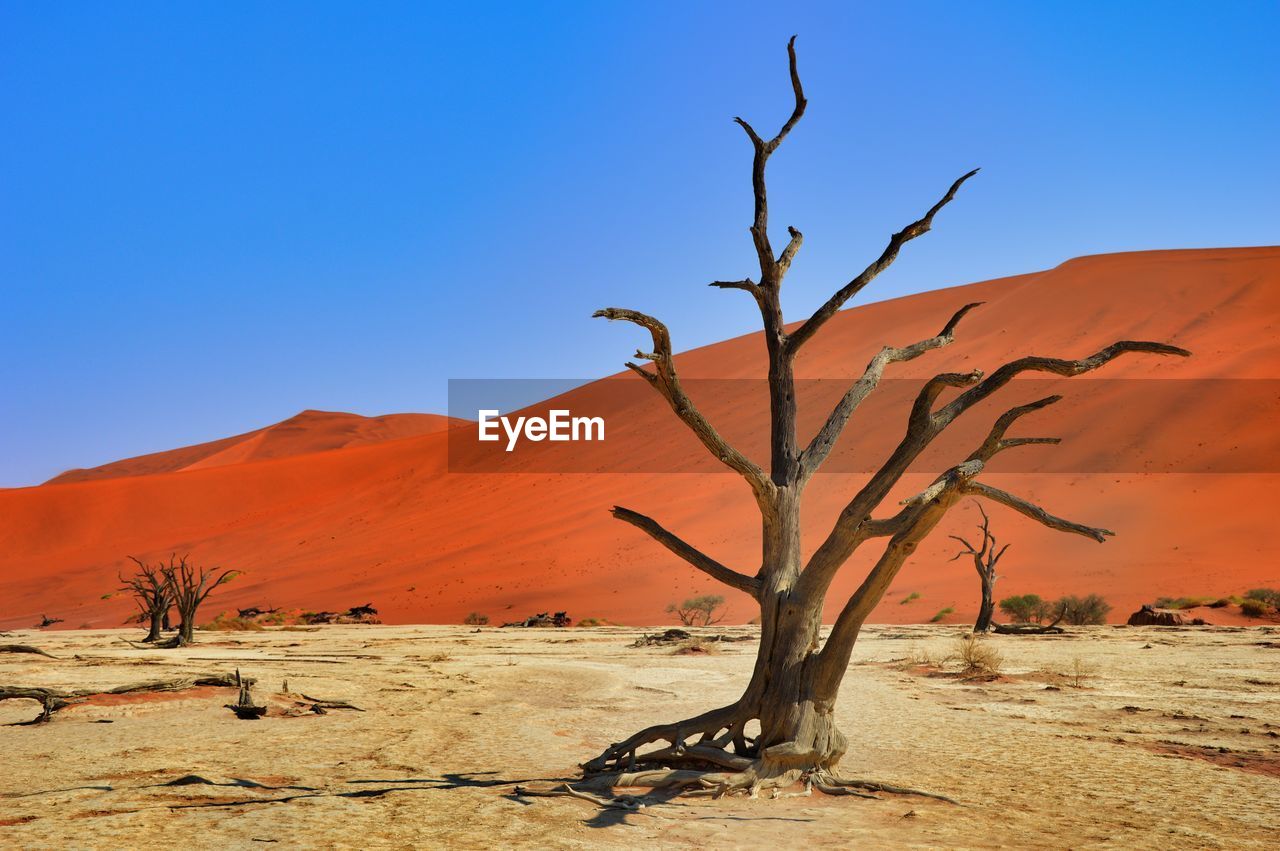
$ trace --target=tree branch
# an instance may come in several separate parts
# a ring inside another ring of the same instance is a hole
[[[656,373],[650,373],[637,365],[628,363],[628,367],[639,374],[665,398],[674,412],[690,428],[712,455],[745,478],[759,498],[772,492],[772,484],[757,465],[729,444],[704,417],[684,391],[676,371],[669,332],[664,324],[651,316],[631,310],[616,308],[607,308],[594,312],[593,317],[632,322],[650,331],[654,350],[651,354],[637,353],[638,356],[654,361]]]
[[[982,302],[966,304],[955,313],[937,335],[905,347],[884,347],[868,364],[863,374],[850,388],[835,407],[824,424],[801,455],[802,480],[812,476],[826,459],[853,413],[878,385],[886,368],[890,363],[910,361],[931,350],[949,345],[954,339],[954,331],[961,319]]]
[[[611,511],[614,517],[641,529],[669,550],[702,572],[731,587],[754,597],[758,595],[760,583],[757,579],[738,572],[727,567],[703,553],[667,530],[651,518],[626,508],[615,506]]]
[[[761,279],[760,286],[765,289],[776,289],[799,248],[801,238],[798,232],[791,228],[792,241],[784,251],[782,260],[776,260],[768,236],[768,213],[765,171],[767,161],[804,114],[807,104],[798,72],[795,48],[795,36],[791,36],[787,46],[790,73],[795,100],[793,112],[776,136],[767,141],[763,140],[751,125],[741,117],[735,117],[734,121],[741,126],[753,145],[754,150],[752,176],[754,203],[753,223],[750,228],[760,267]]]
[[[962,488],[963,492],[971,495],[984,497],[1000,503],[1052,529],[1084,536],[1101,543],[1109,536],[1114,536],[1114,532],[1106,529],[1091,527],[1051,515],[1042,508],[1015,495],[977,481],[969,481]]]
[[[954,198],[960,187],[979,170],[975,169],[956,180],[942,198],[921,218],[891,236],[889,243],[880,256],[860,274],[834,294],[805,321],[803,325],[789,336],[788,351],[793,354],[802,345],[851,298],[878,276],[882,271],[892,264],[905,243],[929,231],[935,215]]]
[[[1026,372],[1048,372],[1066,377],[1070,377],[1094,370],[1125,354],[1132,353],[1144,353],[1186,357],[1192,354],[1188,350],[1167,344],[1143,341],[1118,341],[1088,357],[1076,360],[1040,357],[1025,357],[1010,362],[1000,367],[987,378],[940,409],[936,416],[945,422],[949,422],[961,413],[989,396],[1020,374]]]
[[[945,472],[926,490],[904,501],[909,513],[903,528],[893,536],[875,565],[841,611],[819,656],[820,677],[838,682],[848,664],[851,652],[862,624],[882,598],[900,569],[922,539],[928,535],[954,503],[960,499],[965,484],[983,469],[982,461],[968,461]]]
[[[788,226],[788,231],[791,237],[790,241],[783,251],[777,262],[778,278],[784,277],[800,248],[803,242],[803,234],[793,227]]]
[[[866,536],[859,533],[860,526],[914,461],[942,431],[964,412],[1008,383],[1018,374],[1029,371],[1045,371],[1071,377],[1096,369],[1122,355],[1135,352],[1189,357],[1189,351],[1171,345],[1149,342],[1119,341],[1084,359],[1068,360],[1037,357],[1022,358],[1002,366],[983,381],[980,370],[967,374],[947,373],[936,376],[925,384],[914,403],[906,433],[891,455],[844,509],[827,537],[810,560],[804,572],[808,574],[814,567],[831,576]],[[984,443],[968,460],[988,460],[999,451],[1023,445],[1057,442],[1058,438],[1003,438],[1007,428],[1020,417],[1057,401],[1056,395],[1012,409],[999,418]],[[947,387],[975,385],[935,412],[931,409],[938,396]],[[818,576],[812,580],[814,588],[825,588],[830,576],[823,581]]]

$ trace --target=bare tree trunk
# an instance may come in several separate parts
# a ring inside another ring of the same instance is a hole
[[[182,647],[193,643],[196,614],[199,607],[213,590],[238,575],[235,571],[227,570],[215,576],[217,569],[211,570],[189,564],[186,555],[177,560],[172,555],[169,564],[162,570],[169,596],[180,618],[177,634],[169,646]]]
[[[194,608],[189,611],[184,611],[180,612],[181,621],[178,628],[178,633],[176,639],[176,646],[185,646],[194,643],[194,636],[193,632],[194,628],[195,609]]]
[[[164,615],[158,612],[152,612],[149,616],[149,630],[147,635],[142,641],[149,643],[158,642],[162,637],[162,627]]]
[[[564,794],[623,809],[639,805],[629,796],[594,797],[586,787],[608,795],[614,787],[690,788],[720,794],[788,786],[797,781],[831,794],[862,794],[866,791],[913,792],[884,784],[840,779],[833,771],[848,749],[848,740],[834,723],[834,707],[861,627],[919,544],[965,494],[998,502],[1046,526],[1102,542],[1111,532],[1056,517],[1028,501],[977,481],[986,464],[998,453],[1020,446],[1059,442],[1056,438],[1005,436],[1015,421],[1060,400],[1056,395],[1008,410],[996,420],[980,446],[885,518],[873,516],[911,465],[952,422],[1025,371],[1071,376],[1094,370],[1129,352],[1186,356],[1186,350],[1159,343],[1120,341],[1080,360],[1024,356],[991,372],[941,373],[925,383],[910,410],[902,441],[846,506],[829,533],[806,562],[801,546],[801,500],[806,483],[824,462],[858,406],[875,390],[887,367],[951,344],[958,324],[977,304],[962,305],[936,336],[906,346],[881,349],[806,445],[797,440],[793,365],[798,349],[852,298],[893,262],[905,244],[930,230],[935,216],[977,170],[962,175],[924,216],[893,235],[880,257],[835,293],[806,320],[788,331],[780,303],[781,284],[804,240],[796,228],[780,255],[769,241],[765,165],[803,115],[807,105],[797,70],[793,39],[787,46],[796,107],[777,135],[766,141],[743,118],[736,119],[753,146],[754,219],[750,228],[761,280],[716,281],[712,286],[748,292],[759,306],[769,360],[770,454],[767,469],[729,444],[703,416],[680,383],[669,331],[659,319],[633,310],[609,307],[594,315],[632,323],[648,331],[653,351],[637,351],[636,358],[653,365],[625,364],[664,398],[674,412],[714,457],[745,479],[762,517],[761,562],[754,575],[724,565],[641,513],[616,505],[612,515],[638,528],[699,571],[755,599],[760,605],[761,640],[751,679],[738,701],[679,721],[652,726],[610,746],[583,766],[586,779],[578,789],[565,783],[552,790],[517,789],[520,794]],[[873,541],[886,541],[881,555],[841,611],[824,644],[820,635],[823,606],[832,581],[858,547]],[[990,624],[996,557],[975,561],[983,578],[983,624]],[[958,395],[941,404],[942,394],[959,390]]]
[[[981,577],[981,601],[979,613],[973,629],[974,633],[985,633],[991,629],[994,606],[994,594],[993,590],[995,577],[984,573]]]
[[[990,527],[990,519],[980,503],[975,501],[975,505],[982,518],[978,527],[981,533],[981,544],[976,548],[963,537],[958,535],[949,536],[963,544],[964,548],[953,557],[953,561],[967,554],[972,556],[975,569],[980,578],[981,598],[979,613],[973,629],[973,633],[985,633],[991,629],[994,605],[994,585],[997,579],[996,566],[1009,547],[1008,543],[997,550],[997,540]]]

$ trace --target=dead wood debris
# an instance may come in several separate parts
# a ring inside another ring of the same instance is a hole
[[[59,658],[41,649],[29,645],[13,644],[0,645],[0,653],[16,653],[35,654],[47,657],[53,659]]]
[[[672,628],[660,633],[646,634],[636,640],[631,646],[636,647],[663,646],[674,645],[689,642],[709,643],[718,642],[741,642],[755,640],[756,636],[746,635],[735,636],[723,634],[707,635],[696,635],[685,630],[676,628]]]

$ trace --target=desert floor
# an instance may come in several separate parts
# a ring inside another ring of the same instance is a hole
[[[198,645],[184,650],[133,649],[121,631],[10,633],[0,643],[35,644],[58,658],[0,653],[0,684],[102,689],[183,674],[242,672],[261,679],[254,693],[277,713],[300,705],[282,692],[353,703],[364,709],[240,721],[223,706],[235,697],[230,689],[205,687],[175,694],[101,698],[57,712],[48,724],[0,727],[0,848],[260,848],[267,844],[302,848],[685,847],[717,848],[826,843],[860,847],[1002,847],[1251,848],[1273,844],[1280,819],[1280,628],[1074,628],[1065,636],[989,638],[1004,658],[1000,679],[966,680],[936,664],[952,653],[961,629],[944,625],[865,629],[838,708],[839,722],[853,743],[842,773],[926,789],[959,799],[961,806],[914,797],[675,800],[629,814],[566,798],[515,798],[514,783],[572,777],[577,763],[648,723],[676,719],[735,699],[750,671],[755,642],[716,644],[718,652],[679,656],[664,648],[632,648],[637,629],[498,630],[439,627],[350,627],[198,635]],[[37,715],[34,702],[0,702],[0,725]],[[164,785],[192,773],[214,783]],[[1072,682],[1079,659],[1085,679]]]

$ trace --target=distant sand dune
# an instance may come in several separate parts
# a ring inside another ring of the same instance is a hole
[[[154,556],[174,550],[246,572],[207,602],[208,618],[238,603],[334,610],[372,601],[387,622],[459,622],[468,611],[486,612],[495,623],[553,609],[635,625],[663,621],[666,603],[713,588],[713,583],[607,512],[616,503],[644,512],[726,563],[752,573],[758,565],[758,521],[744,484],[731,475],[533,473],[476,475],[448,473],[446,420],[410,414],[372,419],[307,412],[281,424],[226,440],[63,474],[56,485],[0,491],[0,626],[30,626],[45,612],[65,619],[65,625],[115,626],[132,611],[127,600],[103,600],[128,555]],[[1023,354],[1081,357],[1116,339],[1161,339],[1193,350],[1190,360],[1136,357],[1112,364],[1098,378],[1280,378],[1280,248],[1144,252],[1079,258],[1048,271],[920,294],[844,311],[807,346],[798,363],[800,378],[850,378],[884,344],[905,344],[933,335],[961,303],[985,301],[961,326],[954,345],[892,369],[893,377],[922,378],[944,370],[990,369]],[[1153,597],[1235,593],[1259,585],[1280,586],[1280,543],[1272,533],[1279,474],[1093,473],[993,474],[988,481],[1033,498],[1056,513],[1118,532],[1105,546],[1049,531],[996,506],[992,514],[997,534],[1011,545],[996,595],[1100,592],[1113,602],[1117,621]],[[872,620],[921,621],[950,606],[953,622],[972,617],[978,599],[972,567],[958,560],[946,535],[972,526],[972,509],[963,506],[919,549]],[[581,450],[630,454],[697,452],[698,447],[669,412],[656,405],[644,418]],[[766,363],[760,336],[755,334],[684,353],[678,363],[687,378],[757,378]],[[1079,442],[1106,444],[1100,412],[1068,401],[1025,422],[1026,434],[1079,434]],[[814,479],[807,510],[806,546],[816,546],[861,476],[832,474]],[[755,399],[715,399],[708,416],[748,442],[767,428],[767,414]],[[1276,419],[1261,417],[1233,425],[1222,441],[1249,447],[1275,442]],[[851,452],[896,432],[900,418],[853,419],[846,437]],[[608,399],[610,380],[580,387],[557,400],[557,406],[585,410]],[[1143,438],[1176,448],[1184,427],[1161,429],[1164,417],[1145,412]],[[826,615],[832,616],[871,558],[866,552],[837,581]],[[635,328],[617,327],[619,361],[643,341]],[[729,592],[730,621],[742,622],[754,613],[750,600]],[[1218,428],[1191,393],[1183,404],[1200,428]],[[894,498],[916,491],[931,478],[924,472],[906,477]],[[1217,609],[1206,617],[1218,624],[1240,619]],[[603,302],[627,302],[626,293],[612,293]],[[1024,402],[1012,387],[1001,401]]]

